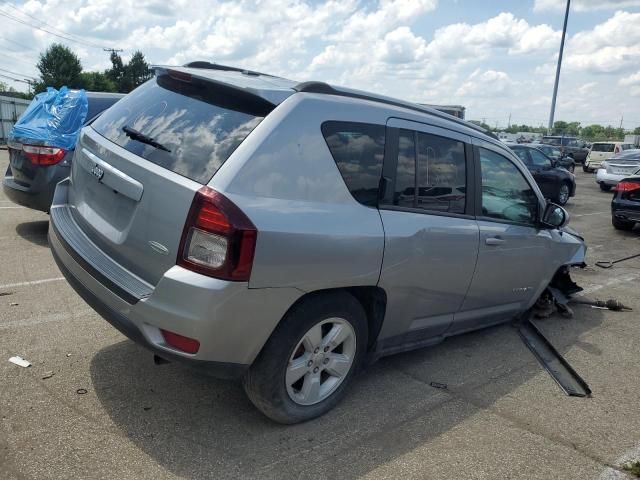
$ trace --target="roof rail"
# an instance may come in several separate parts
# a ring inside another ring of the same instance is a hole
[[[443,112],[413,103],[395,99],[389,97],[373,95],[361,91],[342,89],[338,89],[324,82],[316,81],[301,82],[292,88],[298,92],[328,94],[352,98],[367,100],[417,111],[423,113],[427,113],[440,118],[452,121],[485,134],[499,141],[497,136],[491,132],[479,126]]]
[[[229,66],[213,63],[206,61],[193,61],[183,65],[183,66],[188,68],[209,69],[225,71],[230,71],[239,72],[246,75],[255,76],[262,76],[275,77],[272,75],[263,73],[231,66]]]

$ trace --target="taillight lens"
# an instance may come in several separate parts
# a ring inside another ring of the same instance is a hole
[[[66,153],[65,149],[54,147],[48,147],[27,145],[23,145],[22,148],[25,156],[35,165],[48,166],[57,164],[63,159]]]
[[[622,192],[623,193],[627,193],[636,191],[640,190],[640,182],[628,181],[622,181],[618,183],[616,187],[614,187],[614,191]]]
[[[254,225],[238,207],[223,195],[210,188],[205,186],[196,193],[183,231],[177,264],[193,271],[217,278],[235,281],[248,281],[250,277],[257,238],[257,231]]]

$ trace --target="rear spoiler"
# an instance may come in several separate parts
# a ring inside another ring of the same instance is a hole
[[[293,90],[270,88],[267,84],[263,89],[257,79],[261,74],[231,67],[212,69],[201,67],[181,67],[152,65],[151,68],[157,77],[167,75],[173,79],[192,84],[212,84],[231,95],[242,98],[246,101],[250,100],[259,104],[266,110],[270,111],[295,92]],[[237,73],[237,75],[230,75],[230,73]],[[194,62],[199,64],[205,62]]]

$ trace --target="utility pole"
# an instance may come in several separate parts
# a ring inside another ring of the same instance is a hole
[[[103,51],[107,52],[116,53],[123,52],[123,49],[105,48],[103,48]]]
[[[621,116],[620,124],[619,128],[622,129],[623,122],[623,118],[624,118],[622,114]]]
[[[548,128],[548,134],[552,134],[557,93],[559,81],[564,46],[567,26],[570,4],[570,0],[567,0],[564,21],[563,30],[561,40],[559,55],[556,72],[552,101],[550,114]]]
[[[511,113],[509,113],[507,128],[511,128],[510,127]]]

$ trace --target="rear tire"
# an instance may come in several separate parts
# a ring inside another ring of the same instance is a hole
[[[612,187],[609,185],[603,183],[599,183],[600,189],[603,191],[608,192],[610,191]]]
[[[243,385],[246,393],[253,404],[268,417],[279,423],[292,424],[306,421],[324,414],[336,406],[344,396],[349,383],[362,364],[366,352],[368,331],[366,315],[360,303],[347,292],[334,292],[310,297],[295,306],[286,314],[269,339],[243,379]],[[330,338],[338,338],[341,343],[336,343]]]
[[[575,164],[572,164],[571,166],[570,164],[569,171],[572,173],[576,172],[575,171]]]
[[[632,222],[619,219],[614,216],[612,216],[612,224],[615,229],[624,231],[628,231],[632,230],[636,222]]]
[[[582,167],[583,172],[585,173],[589,173],[590,171],[587,165],[585,164],[583,164]]]

